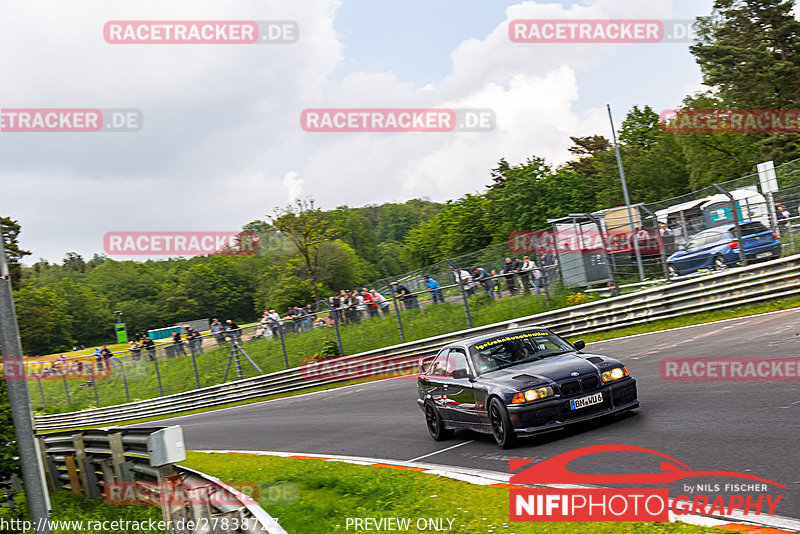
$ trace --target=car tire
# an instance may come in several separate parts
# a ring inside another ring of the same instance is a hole
[[[516,441],[516,435],[505,405],[501,402],[499,398],[493,397],[489,405],[489,417],[493,435],[495,440],[500,447],[504,449],[509,449],[513,447]]]
[[[670,278],[676,278],[680,276],[680,274],[676,267],[672,264],[671,263],[667,265],[667,267],[668,273]]]
[[[729,266],[725,260],[722,256],[715,256],[713,261],[714,269],[719,271],[725,269]]]
[[[425,405],[425,410],[426,424],[431,437],[436,441],[444,441],[452,438],[454,433],[452,429],[446,429],[439,413],[433,402],[428,401]]]

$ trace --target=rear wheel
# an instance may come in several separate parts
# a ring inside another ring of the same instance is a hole
[[[516,440],[516,436],[507,411],[506,406],[496,397],[490,402],[489,413],[493,436],[498,445],[505,450],[513,447]]]
[[[722,270],[728,267],[728,265],[722,256],[716,256],[714,259],[714,266],[715,270]]]
[[[427,427],[432,438],[436,441],[444,441],[452,438],[454,433],[452,430],[445,428],[441,417],[432,402],[428,401],[425,405],[425,414]]]

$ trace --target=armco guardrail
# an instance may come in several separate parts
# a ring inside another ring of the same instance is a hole
[[[411,342],[237,381],[143,401],[62,414],[40,416],[36,418],[37,429],[44,430],[102,425],[139,418],[165,415],[190,410],[207,408],[268,395],[301,391],[362,377],[414,371],[419,357],[434,353],[445,343],[507,328],[514,323],[522,327],[536,325],[550,328],[562,336],[574,337],[593,332],[641,324],[652,321],[796,295],[800,286],[800,255],[663,285],[621,296]]]
[[[244,533],[249,534],[286,534],[283,528],[249,496],[215,478],[173,463],[173,459],[185,458],[181,426],[136,428],[117,427],[38,435],[48,487],[52,491],[69,488],[73,493],[90,498],[102,497],[110,504],[151,504],[161,506],[164,521],[174,533],[197,532],[212,534]]]

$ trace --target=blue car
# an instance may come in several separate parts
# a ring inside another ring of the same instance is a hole
[[[695,235],[690,239],[685,248],[676,252],[667,258],[667,263],[670,276],[677,276],[692,273],[704,268],[722,269],[731,265],[737,264],[740,260],[738,244],[735,234],[735,224],[729,223],[705,230]],[[760,222],[752,221],[740,224],[744,250],[748,263],[779,258],[782,252],[782,245],[776,234],[771,231]]]

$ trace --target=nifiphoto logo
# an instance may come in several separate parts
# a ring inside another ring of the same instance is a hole
[[[24,132],[31,133],[56,132],[132,132],[139,131],[143,125],[143,115],[140,110],[132,108],[115,108],[111,109],[91,108],[0,108],[0,133]]]
[[[104,40],[110,44],[291,44],[299,39],[299,24],[294,21],[280,20],[270,21],[234,20],[174,21],[164,20],[113,20],[105,23],[103,30]]]

